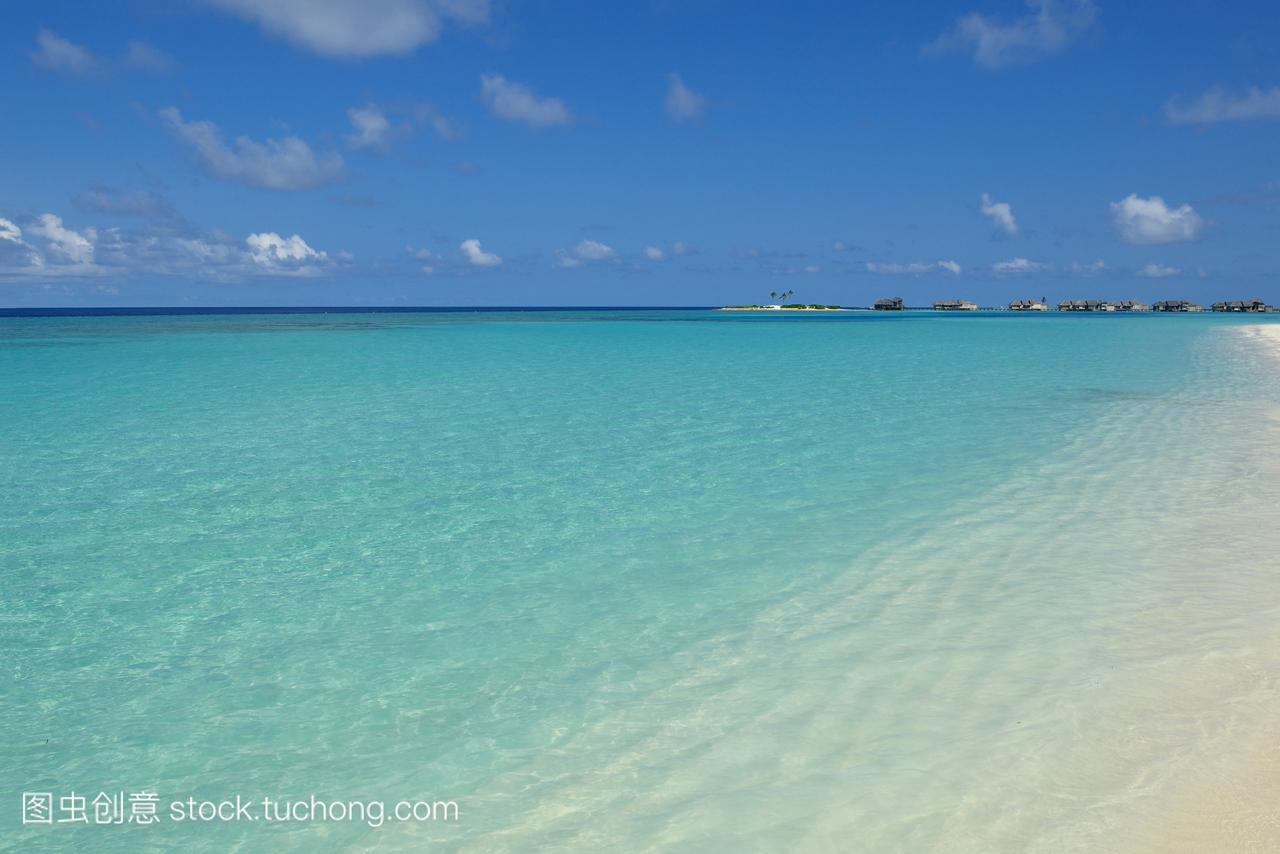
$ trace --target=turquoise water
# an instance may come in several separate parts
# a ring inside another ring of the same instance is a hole
[[[1175,784],[1275,716],[1280,658],[1280,492],[1274,467],[1280,366],[1240,320],[1214,317],[739,316],[695,311],[0,319],[0,778],[0,847],[104,850],[726,850],[1005,851],[1122,850]],[[235,796],[281,798],[455,800],[458,821],[174,823],[165,813],[170,800]],[[21,825],[20,792],[158,792],[164,818],[154,826]]]

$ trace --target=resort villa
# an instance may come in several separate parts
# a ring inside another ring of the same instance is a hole
[[[1186,300],[1164,300],[1154,303],[1152,309],[1157,312],[1203,312],[1203,306]]]
[[[1060,311],[1111,312],[1143,312],[1152,310],[1149,305],[1132,300],[1112,301],[1078,300],[1062,300],[1058,307]]]
[[[1212,311],[1217,312],[1252,313],[1263,313],[1278,310],[1266,304],[1262,299],[1255,298],[1250,300],[1217,302],[1212,305]]]
[[[1028,300],[1015,300],[1009,303],[1008,308],[1012,311],[1045,311],[1049,310],[1049,305],[1043,299],[1039,300]]]
[[[899,297],[877,299],[873,306],[875,310],[894,310],[899,311],[903,310],[903,299]]]
[[[940,300],[933,303],[934,310],[955,311],[974,311],[978,310],[978,304],[967,300],[952,300]]]

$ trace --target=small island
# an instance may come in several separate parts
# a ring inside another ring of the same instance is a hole
[[[777,301],[770,304],[732,305],[723,307],[717,310],[746,311],[847,311],[851,310],[837,305],[808,304],[800,303],[786,303],[785,301],[793,296],[794,291],[786,291],[782,292],[770,292],[770,298]]]
[[[747,305],[725,306],[715,310],[738,311],[852,311],[849,309],[835,305],[806,304],[793,303],[787,304]]]

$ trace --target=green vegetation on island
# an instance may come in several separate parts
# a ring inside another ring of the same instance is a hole
[[[719,310],[753,310],[764,311],[768,310],[815,311],[839,311],[848,310],[836,305],[793,303],[784,302],[794,295],[794,290],[780,292],[770,292],[771,299],[776,301],[769,304],[731,305],[723,307]]]

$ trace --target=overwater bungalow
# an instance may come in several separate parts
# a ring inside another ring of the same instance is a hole
[[[1064,300],[1059,303],[1058,308],[1061,311],[1103,311],[1106,303],[1102,301],[1090,300]]]
[[[1157,312],[1203,312],[1203,306],[1186,300],[1162,300],[1153,304],[1153,310]]]
[[[1212,305],[1212,312],[1260,313],[1275,310],[1266,304],[1264,300],[1255,298],[1250,300],[1217,302]]]
[[[1101,310],[1105,311],[1120,312],[1142,312],[1150,310],[1150,306],[1142,303],[1131,300],[1121,300],[1123,301],[1108,302],[1103,305]]]
[[[934,310],[947,311],[975,311],[979,308],[977,304],[967,300],[938,300],[933,303]]]
[[[903,299],[899,297],[877,299],[873,307],[876,310],[892,310],[899,311],[903,310]]]
[[[1009,303],[1008,308],[1012,311],[1045,311],[1049,310],[1049,305],[1043,301],[1026,299],[1028,300],[1015,300]]]

